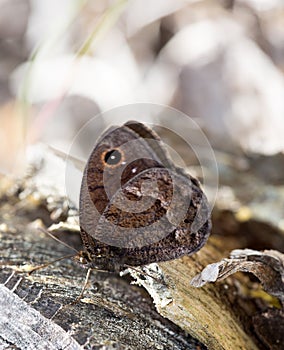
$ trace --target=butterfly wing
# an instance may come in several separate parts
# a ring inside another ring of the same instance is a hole
[[[179,175],[164,168],[156,168],[142,172],[122,187],[113,197],[105,209],[92,236],[98,242],[105,244],[108,248],[108,254],[115,259],[120,259],[120,265],[126,264],[136,266],[153,262],[171,260],[186,254],[190,254],[200,249],[206,241],[209,235],[211,225],[207,199],[201,190],[190,179]]]
[[[80,200],[80,222],[82,239],[86,250],[95,263],[89,265],[107,270],[118,270],[126,264],[136,266],[156,261],[170,260],[197,251],[205,243],[210,231],[210,215],[206,198],[201,189],[197,180],[184,173],[174,166],[161,144],[157,135],[142,124],[134,122],[129,122],[121,127],[113,127],[103,134],[95,146],[91,154],[84,171],[81,187]]]
[[[96,144],[88,160],[84,170],[81,186],[80,195],[80,223],[91,223],[83,230],[93,236],[93,227],[96,227],[99,219],[114,194],[125,184],[140,173],[148,169],[159,167],[164,167],[163,163],[144,138],[134,131],[135,122],[131,122],[131,128],[126,125],[119,127],[112,127],[105,132],[100,138]],[[115,150],[120,152],[121,158],[119,163],[115,165],[107,163],[106,159],[107,155]],[[152,132],[151,135],[153,141],[159,137]],[[138,124],[142,130],[142,124],[136,123],[138,127]],[[162,149],[160,153],[162,156]]]

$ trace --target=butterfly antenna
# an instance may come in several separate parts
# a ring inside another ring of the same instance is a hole
[[[56,262],[61,261],[61,260],[69,258],[74,257],[74,254],[70,255],[67,255],[56,259],[48,262],[44,264],[34,267],[29,267],[27,268],[25,267],[21,269],[21,272],[26,272],[30,275],[35,271],[39,270],[55,263]]]
[[[49,231],[45,229],[41,228],[38,228],[38,230],[46,234],[59,243],[72,250],[77,254],[80,252],[77,250],[73,247],[64,242],[59,239]]]

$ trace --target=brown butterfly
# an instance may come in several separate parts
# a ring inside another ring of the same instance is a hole
[[[81,187],[80,198],[80,227],[84,250],[78,253],[75,260],[85,267],[91,269],[98,269],[108,271],[121,271],[130,266],[140,266],[155,262],[171,260],[196,252],[204,245],[210,233],[211,225],[209,205],[205,195],[200,186],[198,180],[188,174],[182,169],[174,165],[156,133],[144,125],[135,121],[130,121],[119,127],[110,127],[98,140],[85,166]]]

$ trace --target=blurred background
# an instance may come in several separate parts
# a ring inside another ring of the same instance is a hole
[[[0,0],[0,44],[1,64],[0,68],[1,138],[1,155],[4,159],[8,149],[10,154],[7,161],[11,161],[11,151],[18,152],[17,145],[22,141],[46,140],[64,148],[79,127],[100,111],[104,111],[119,105],[137,102],[150,102],[170,105],[197,119],[215,145],[230,151],[240,147],[243,151],[265,154],[274,154],[284,150],[284,24],[284,4],[282,0],[210,1],[184,1],[164,0],[152,2],[148,0],[112,1],[57,1],[39,2],[35,0]]]
[[[25,150],[28,145],[43,142],[67,152],[73,139],[80,127],[97,114],[120,105],[138,102],[158,103],[174,107],[195,119],[205,132],[216,153],[220,175],[219,205],[226,198],[226,206],[243,208],[243,204],[284,230],[283,212],[284,198],[283,192],[284,174],[284,4],[283,0],[225,0],[221,1],[173,0],[86,1],[82,0],[41,1],[33,0],[0,0],[0,172],[6,174],[20,172],[25,161]],[[251,213],[246,209],[240,213],[240,219],[247,219]],[[264,209],[264,203],[269,203],[269,210]],[[269,185],[268,193],[264,185]]]

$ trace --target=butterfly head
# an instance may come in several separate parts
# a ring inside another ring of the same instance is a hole
[[[85,268],[112,272],[119,271],[121,270],[120,265],[118,262],[108,256],[105,256],[101,254],[92,254],[85,250],[79,252],[76,256],[74,256],[73,260],[83,267]]]

